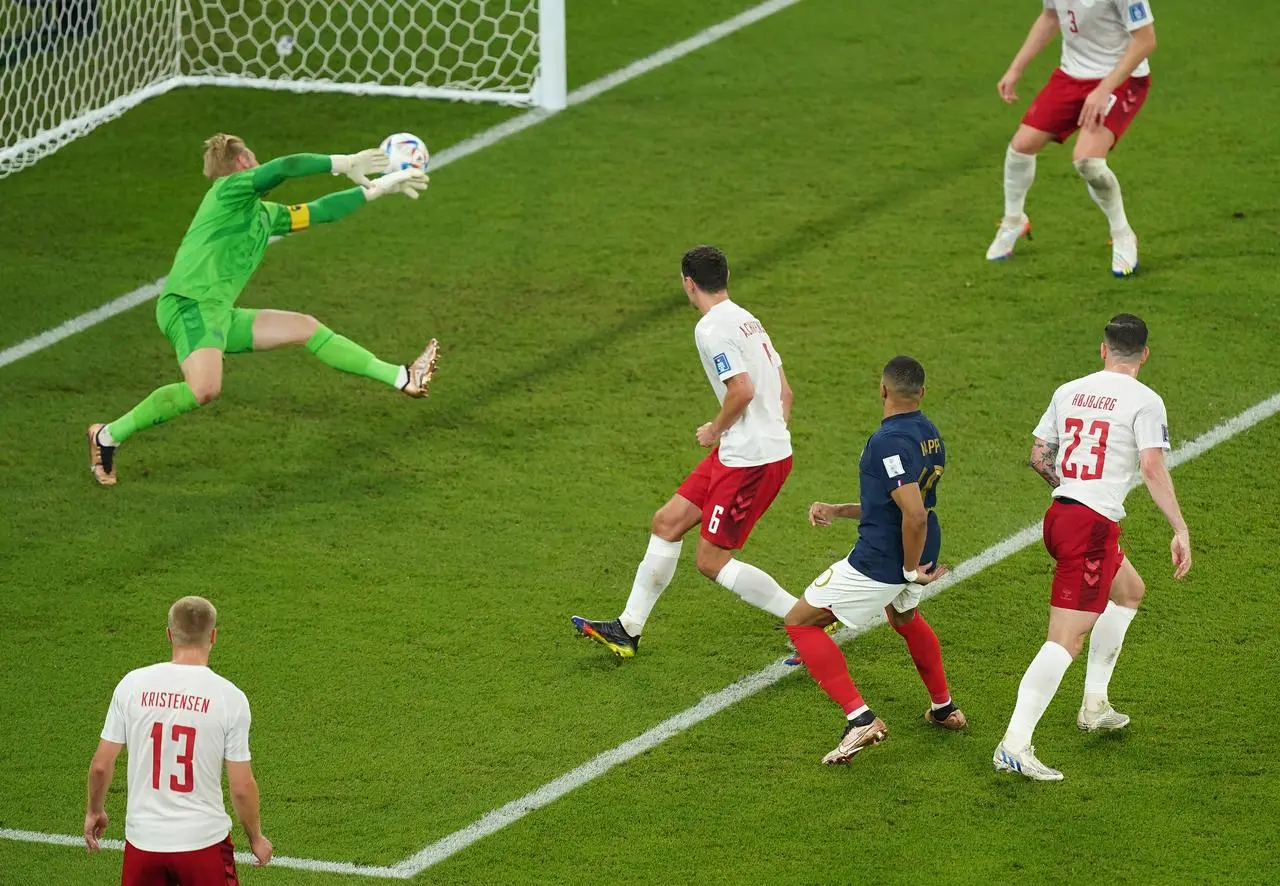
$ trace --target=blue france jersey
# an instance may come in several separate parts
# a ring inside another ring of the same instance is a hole
[[[892,491],[905,484],[918,483],[928,512],[928,530],[921,563],[938,563],[941,545],[940,524],[933,510],[936,503],[937,485],[945,468],[945,449],[940,433],[934,424],[919,411],[887,417],[868,441],[860,460],[860,492],[861,514],[857,541],[848,558],[849,564],[864,575],[884,583],[901,584],[903,580],[902,514],[892,497]]]

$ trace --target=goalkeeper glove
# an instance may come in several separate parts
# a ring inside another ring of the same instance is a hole
[[[398,193],[417,200],[420,192],[425,191],[429,184],[429,178],[424,172],[414,169],[405,169],[376,178],[369,184],[364,186],[364,193],[367,201],[372,201],[387,194]]]
[[[385,152],[376,148],[349,155],[331,155],[331,172],[335,175],[345,175],[360,186],[367,186],[371,183],[368,178],[370,174],[386,172],[389,164],[389,158]]]

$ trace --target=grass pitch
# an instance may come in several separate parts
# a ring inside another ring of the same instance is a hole
[[[622,606],[654,510],[700,457],[691,432],[714,411],[691,341],[695,317],[675,282],[678,256],[696,241],[722,245],[734,266],[733,295],[768,324],[796,389],[794,474],[743,554],[796,592],[850,545],[851,526],[815,531],[803,519],[811,499],[854,499],[857,455],[879,418],[875,375],[894,352],[915,354],[930,372],[926,409],[947,437],[950,466],[939,495],[946,559],[956,563],[1038,519],[1048,491],[1024,464],[1031,429],[1056,384],[1093,369],[1101,324],[1120,309],[1146,317],[1154,354],[1142,378],[1164,395],[1178,444],[1280,390],[1275,311],[1277,94],[1271,71],[1277,28],[1237,0],[1212,8],[1163,0],[1152,97],[1113,158],[1142,247],[1142,275],[1110,279],[1105,225],[1060,148],[1045,152],[1028,206],[1037,236],[1004,265],[981,260],[999,213],[1001,154],[1021,112],[1001,105],[993,88],[1036,10],[967,0],[926,16],[830,0],[808,1],[439,172],[422,204],[390,200],[272,248],[241,304],[305,310],[389,359],[408,359],[434,334],[447,350],[437,388],[424,404],[329,370],[301,351],[229,358],[221,401],[130,441],[119,453],[120,486],[99,490],[85,471],[81,433],[179,374],[146,305],[0,371],[0,827],[76,834],[83,816],[83,777],[114,682],[128,669],[164,656],[163,611],[178,594],[207,594],[222,613],[214,666],[249,693],[266,828],[283,855],[390,865],[784,655],[784,636],[771,620],[698,577],[688,556],[650,623],[640,658],[621,667],[571,634],[568,615],[612,616]],[[1083,665],[1072,668],[1035,738],[1044,759],[1067,773],[1063,785],[1030,785],[990,770],[1022,670],[1042,641],[1050,562],[1033,547],[928,603],[969,733],[942,736],[920,722],[927,699],[896,634],[879,629],[848,647],[855,678],[892,733],[847,770],[816,765],[840,732],[840,712],[800,673],[422,874],[421,882],[917,882],[929,872],[959,883],[1108,877],[1124,883],[1264,882],[1280,860],[1271,825],[1280,815],[1267,691],[1279,678],[1273,607],[1275,418],[1174,472],[1197,556],[1186,583],[1169,580],[1164,522],[1141,490],[1133,494],[1124,543],[1150,587],[1113,682],[1113,701],[1135,719],[1121,736],[1082,737],[1073,724]],[[348,150],[406,128],[440,149],[512,113],[494,108],[211,90],[168,94],[1,184],[0,346],[12,344],[162,275],[201,192],[196,150],[209,131],[235,130],[266,156],[299,149]],[[571,78],[578,85],[745,8],[748,2],[570,4]],[[0,884],[116,882],[120,856],[0,841]],[[341,877],[270,868],[241,873],[246,883],[338,883]],[[108,805],[114,837],[123,835],[123,767]],[[281,189],[282,200],[304,199],[335,185],[320,178]],[[1022,108],[1053,65],[1047,56],[1025,77]]]

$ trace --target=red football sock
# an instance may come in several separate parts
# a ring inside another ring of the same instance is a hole
[[[908,649],[922,680],[935,704],[944,704],[951,698],[941,655],[940,643],[934,631],[921,614],[917,611],[913,620],[905,625],[894,625],[895,629],[906,641]]]
[[[788,626],[786,630],[806,668],[825,692],[848,714],[861,707],[865,704],[849,673],[846,660],[838,645],[822,628],[810,625]]]

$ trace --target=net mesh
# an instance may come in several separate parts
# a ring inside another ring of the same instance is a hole
[[[176,65],[175,2],[167,0],[0,0],[0,177],[21,170],[137,103],[128,99],[173,77]]]
[[[539,0],[203,0],[0,0],[0,178],[24,168],[151,96],[178,85],[210,83],[312,91],[317,90],[529,102],[539,75]]]
[[[233,77],[304,83],[337,83],[371,87],[405,87],[521,95],[531,92],[537,73],[538,0],[356,0],[296,0],[287,4],[257,0],[193,0],[184,51],[189,63],[185,72],[197,76]]]

